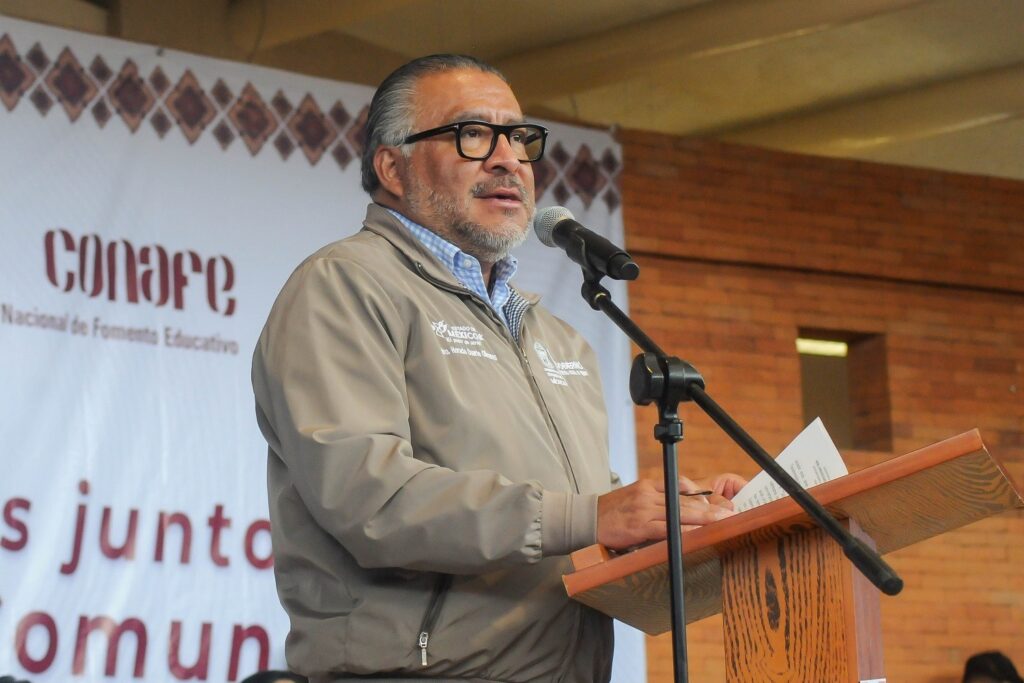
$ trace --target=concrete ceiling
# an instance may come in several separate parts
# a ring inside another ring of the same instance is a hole
[[[435,52],[469,52],[504,69],[528,113],[548,118],[700,136],[805,153],[905,164],[1024,180],[1024,0],[503,0],[0,0],[0,13],[173,48],[371,85],[410,57]]]

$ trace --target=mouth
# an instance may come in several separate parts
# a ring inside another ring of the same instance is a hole
[[[475,194],[476,198],[504,207],[517,207],[522,205],[524,201],[522,193],[519,189],[512,187],[499,187]]]

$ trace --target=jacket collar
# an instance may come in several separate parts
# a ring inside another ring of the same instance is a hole
[[[426,275],[451,287],[462,290],[466,288],[442,262],[413,235],[385,207],[372,202],[367,208],[367,212],[362,228],[383,237],[414,265],[418,264]],[[533,306],[541,299],[539,294],[524,292],[510,283],[510,287]]]

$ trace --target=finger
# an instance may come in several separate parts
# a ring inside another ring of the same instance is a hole
[[[693,524],[702,525],[711,523],[735,514],[734,511],[718,506],[691,505],[681,509],[680,514],[680,521],[684,524]]]
[[[707,497],[710,504],[722,507],[730,510],[734,510],[734,504],[730,499],[723,495],[714,494]]]
[[[724,481],[722,485],[722,495],[730,499],[734,497],[748,482],[745,478],[739,476],[734,474],[729,474],[724,477]]]
[[[705,490],[706,487],[703,487],[693,480],[681,475],[679,478],[679,482],[680,490],[685,492],[690,491]]]
[[[680,476],[678,479],[679,490],[684,493],[694,491],[705,490],[712,487],[698,484],[692,480],[684,476]],[[651,480],[656,491],[664,493],[665,488],[663,480]]]

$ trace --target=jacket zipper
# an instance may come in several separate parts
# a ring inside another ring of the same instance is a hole
[[[417,642],[421,656],[421,667],[426,667],[428,664],[427,651],[430,634],[439,616],[445,594],[451,585],[453,578],[451,574],[440,574],[435,585],[428,606],[421,624]]]
[[[520,359],[544,416],[563,454],[564,460],[576,492],[580,493],[580,488],[565,445],[554,421],[533,374],[527,354],[521,343],[516,343],[511,333],[493,310],[474,293],[466,287],[457,287],[437,279],[427,273],[421,262],[415,260],[415,267],[422,277],[436,286],[456,294],[468,296],[484,306],[487,311],[496,321],[502,329],[507,338],[512,342],[512,346],[517,349]],[[522,332],[525,322],[525,317],[520,323],[519,340],[523,339]]]
[[[529,381],[545,415],[546,421],[554,434],[562,451],[574,488],[578,494],[580,489],[567,449],[555,423],[534,375],[527,353],[520,342],[517,346],[520,358]],[[519,339],[522,340],[522,329],[520,329]],[[521,323],[521,327],[526,323]]]

